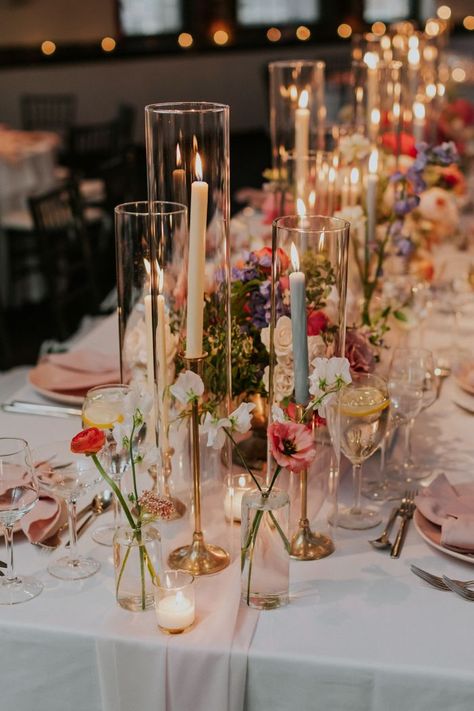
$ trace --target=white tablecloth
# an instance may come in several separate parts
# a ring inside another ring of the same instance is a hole
[[[398,711],[401,707],[416,711],[471,711],[474,707],[474,646],[471,620],[473,607],[455,595],[430,588],[409,571],[412,562],[431,571],[463,578],[474,578],[474,566],[451,558],[427,546],[411,526],[402,557],[394,561],[385,553],[372,550],[366,540],[377,533],[340,531],[335,554],[318,562],[291,562],[291,603],[283,609],[258,613],[238,606],[238,570],[235,565],[219,576],[199,580],[198,595],[199,622],[191,632],[173,639],[157,632],[153,612],[129,613],[115,606],[113,591],[113,575],[110,551],[94,544],[87,533],[83,540],[84,549],[102,560],[101,572],[84,582],[67,583],[50,578],[44,570],[51,556],[23,542],[16,547],[17,570],[38,574],[45,582],[45,591],[33,601],[12,608],[0,607],[0,707],[19,711],[192,711],[300,711]],[[447,381],[441,400],[422,415],[416,429],[417,454],[456,481],[473,479],[474,419],[451,401],[456,384]],[[1,435],[24,435],[33,445],[71,435],[78,429],[79,422],[1,413],[0,422]],[[85,338],[87,344],[105,348],[114,343],[112,320]],[[447,326],[442,317],[433,315],[428,337],[435,344],[443,341]],[[19,393],[24,400],[35,397],[27,385]],[[473,334],[466,331],[462,342],[473,347]]]

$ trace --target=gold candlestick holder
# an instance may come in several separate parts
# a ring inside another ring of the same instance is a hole
[[[315,533],[311,530],[307,512],[307,496],[308,474],[306,469],[300,473],[300,516],[297,530],[292,537],[290,543],[290,557],[299,560],[315,560],[320,559],[329,555],[334,551],[334,545],[332,540],[324,534],[320,533]],[[305,407],[300,404],[296,406],[299,419],[303,418]]]
[[[191,441],[194,505],[194,529],[192,543],[176,549],[169,555],[168,564],[173,569],[183,570],[195,576],[211,574],[219,572],[227,567],[230,561],[230,556],[223,548],[210,544],[205,543],[203,533],[201,529],[201,479],[199,429],[199,405],[196,399],[192,402],[191,421]],[[188,368],[202,377],[203,364],[207,354],[203,353],[200,357],[185,358]]]

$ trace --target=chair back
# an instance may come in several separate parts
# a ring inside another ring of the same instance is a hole
[[[29,94],[21,96],[20,103],[22,125],[25,130],[40,130],[53,131],[65,134],[70,127],[74,124],[76,118],[77,108],[77,100],[75,96],[71,94]]]
[[[68,146],[67,163],[72,170],[87,177],[96,177],[98,167],[100,163],[116,155],[120,146],[120,129],[118,121],[107,122],[81,126],[75,126],[70,129],[68,137]]]

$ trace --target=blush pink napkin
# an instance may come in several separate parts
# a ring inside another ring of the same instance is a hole
[[[66,505],[64,501],[51,493],[41,492],[38,500],[32,510],[25,515],[19,523],[22,530],[31,543],[37,543],[45,540],[58,531],[60,527],[66,523],[67,517]]]
[[[450,547],[469,552],[474,550],[474,483],[463,484],[458,487],[451,485],[444,474],[439,476],[425,489],[417,496],[415,502],[420,513],[427,519],[436,525],[441,527],[441,544]]]
[[[77,391],[84,392],[93,387],[110,383],[120,382],[120,371],[117,359],[94,350],[78,350],[66,353],[56,354],[50,354],[44,357],[37,366],[30,371],[29,378],[32,385],[45,390],[60,392],[70,392]]]

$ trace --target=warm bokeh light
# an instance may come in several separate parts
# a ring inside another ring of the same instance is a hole
[[[464,81],[466,77],[466,73],[464,69],[460,67],[457,67],[452,70],[452,79],[456,82],[462,82]]]
[[[178,36],[178,44],[183,48],[188,48],[192,46],[193,42],[193,38],[191,34],[184,32]]]
[[[304,41],[308,40],[309,39],[311,35],[311,31],[305,26],[299,26],[296,31],[296,36],[299,40]]]
[[[440,28],[439,23],[435,20],[431,20],[433,19],[427,21],[425,27],[425,31],[427,35],[432,37],[437,36],[440,32]]]
[[[228,32],[222,29],[218,30],[216,30],[213,35],[213,39],[214,43],[221,46],[227,44],[228,40],[229,40],[229,36]]]
[[[110,37],[104,37],[101,42],[101,47],[104,52],[110,52],[114,50],[116,46],[116,42],[114,38]]]
[[[342,38],[346,39],[350,37],[352,33],[352,28],[349,24],[343,23],[341,24],[340,24],[337,30],[338,35]]]
[[[281,32],[278,28],[272,27],[267,30],[267,31],[266,35],[268,40],[272,42],[276,42],[280,40],[281,38]]]
[[[56,50],[56,45],[53,41],[45,40],[41,45],[41,51],[46,55],[52,55]]]
[[[471,31],[474,30],[474,16],[470,15],[465,17],[463,21],[463,25],[466,29]]]
[[[384,35],[386,31],[386,24],[380,21],[375,21],[372,25],[371,29],[374,34],[380,36]]]
[[[449,6],[445,5],[441,5],[437,10],[437,14],[440,19],[445,20],[449,20],[451,16],[451,9]]]
[[[427,97],[431,99],[435,97],[437,93],[437,89],[435,84],[431,83],[426,85],[425,94],[426,92]]]

